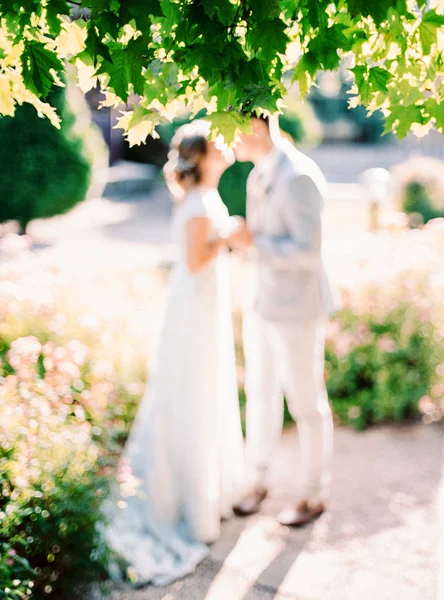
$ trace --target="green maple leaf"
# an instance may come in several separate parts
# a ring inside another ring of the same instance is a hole
[[[272,115],[278,111],[277,105],[277,101],[281,96],[267,86],[254,85],[245,89],[245,96],[242,100],[242,104],[257,109],[261,114]]]
[[[378,92],[388,92],[387,84],[393,76],[387,70],[379,67],[374,67],[369,69],[365,66],[359,65],[349,70],[351,70],[354,74],[356,83],[361,101],[365,105],[369,104],[374,94]]]
[[[251,126],[248,118],[243,117],[240,113],[233,111],[229,111],[225,112],[216,112],[204,118],[212,123],[212,139],[216,139],[217,135],[222,134],[226,144],[231,145],[235,142],[240,132],[244,131],[248,131]]]
[[[170,0],[161,0],[160,5],[162,11],[164,16],[163,23],[163,27],[165,31],[169,33],[177,24],[181,19],[180,5],[170,2]]]
[[[355,81],[358,89],[359,95],[361,101],[364,105],[369,103],[371,98],[371,88],[369,84],[368,72],[368,68],[366,66],[358,65],[351,69],[355,76]]]
[[[258,21],[265,21],[279,17],[280,10],[279,1],[277,0],[255,0],[251,4],[251,8],[252,12]]]
[[[224,61],[210,43],[206,45],[199,43],[191,45],[187,48],[183,48],[175,52],[174,57],[175,61],[181,62],[184,71],[192,71],[195,67],[195,65],[199,65],[199,72],[201,76],[207,80],[213,79],[220,73],[224,66]]]
[[[316,56],[319,63],[326,70],[333,70],[338,67],[340,60],[338,50],[348,50],[351,46],[352,42],[344,34],[344,25],[335,25],[323,30],[309,43],[308,48],[310,52]]]
[[[278,53],[285,53],[288,41],[288,37],[285,32],[286,26],[282,20],[278,19],[274,19],[273,21],[263,22],[250,32],[248,36],[248,42],[251,49],[258,50],[260,58],[270,64]]]
[[[200,34],[199,29],[194,21],[190,19],[188,19],[187,15],[184,15],[178,25],[175,31],[175,35],[177,40],[183,43],[186,47],[191,45],[198,41]]]
[[[362,16],[366,17],[371,16],[375,22],[378,25],[386,19],[389,10],[393,3],[382,0],[347,0],[348,6],[352,17]],[[403,3],[398,3],[401,8]]]
[[[145,143],[146,139],[150,135],[155,138],[160,137],[156,132],[156,127],[162,120],[157,112],[154,112],[141,106],[135,106],[132,112],[131,117],[128,123],[124,124],[119,121],[116,128],[122,128],[126,129],[126,137],[129,143],[130,147],[143,144]],[[123,122],[125,123],[126,119],[124,116]]]
[[[411,129],[411,125],[417,123],[424,124],[425,120],[422,114],[421,106],[413,104],[408,106],[399,104],[394,106],[393,105],[391,118],[393,122],[397,120],[396,128],[396,132],[399,138],[404,138]]]
[[[143,101],[148,107],[154,100],[158,100],[161,104],[165,106],[168,101],[168,96],[166,88],[164,84],[161,79],[156,79],[146,82],[144,86]]]
[[[57,55],[46,48],[44,44],[36,41],[32,41],[26,45],[21,59],[23,78],[26,87],[37,95],[46,98],[54,83],[54,78],[50,71],[60,72],[63,66]]]
[[[400,48],[403,54],[405,53],[407,48],[408,42],[408,36],[405,27],[404,23],[401,18],[399,13],[391,8],[388,14],[390,19],[389,24],[389,29],[385,32],[386,42],[386,48],[388,49],[392,43],[396,43]]]
[[[314,2],[308,2],[308,16],[312,27],[317,28],[319,27],[321,31],[326,28],[328,23],[328,16],[326,10],[329,3],[324,0],[317,0]]]
[[[120,28],[118,18],[114,13],[108,12],[103,12],[98,14],[96,19],[94,19],[94,23],[96,24],[101,35],[103,39],[107,34],[116,39],[118,36]]]
[[[419,29],[421,43],[425,54],[429,54],[432,46],[437,43],[438,33],[439,28],[444,25],[444,15],[437,14],[435,10],[428,10],[423,17]]]
[[[404,105],[414,104],[423,99],[424,95],[423,91],[418,87],[420,86],[413,85],[410,79],[403,78],[403,79],[397,81],[396,86],[396,91],[402,99]]]
[[[202,6],[203,6],[206,13],[211,19],[213,18],[216,12],[217,8],[217,6],[214,0],[201,0],[202,2]]]
[[[217,9],[218,18],[221,24],[225,26],[229,26],[233,24],[236,8],[229,0],[213,0],[213,3],[216,5]],[[208,7],[208,1],[207,4]]]
[[[435,119],[436,127],[439,131],[444,132],[444,102],[437,102],[437,99],[431,98],[426,101],[425,105],[426,111],[430,117]]]
[[[366,66],[358,65],[353,68],[349,69],[354,73],[355,77],[355,80],[358,87],[358,88],[362,85],[365,78],[368,72],[368,68]]]
[[[286,20],[295,20],[299,12],[300,8],[300,0],[297,1],[293,0],[280,0],[279,7],[283,14]]]
[[[163,12],[159,0],[131,0],[131,2],[121,2],[119,12],[119,23],[122,27],[133,19],[134,19],[139,30],[145,32],[150,29],[151,21],[151,16],[157,17],[162,16]]]
[[[225,109],[232,107],[238,104],[238,92],[236,87],[232,84],[228,84],[225,82],[220,81],[214,85],[209,88],[209,97],[216,96],[217,98],[217,103],[218,109],[221,113]]]
[[[56,36],[60,33],[61,29],[61,21],[58,15],[64,15],[69,14],[68,7],[66,0],[52,0],[47,4],[47,9],[46,20],[50,29],[52,35]]]
[[[248,58],[245,53],[242,47],[236,39],[232,39],[228,44],[223,43],[223,49],[224,65],[226,69],[232,73],[238,73],[240,65],[244,63]]]
[[[108,0],[89,0],[88,5],[94,14],[97,13],[105,13],[105,12],[110,10],[110,1]]]
[[[110,77],[109,85],[115,92],[118,97],[125,101],[128,99],[128,90],[129,84],[133,84],[134,93],[138,95],[143,95],[145,80],[142,74],[142,57],[148,53],[140,37],[138,40],[130,42],[127,46],[121,47],[122,46],[114,47],[111,53],[111,63],[107,62],[103,64],[97,73],[107,73]]]
[[[97,66],[98,58],[101,57],[107,61],[112,62],[112,61],[109,49],[102,41],[100,37],[97,33],[95,26],[92,23],[89,28],[88,33],[86,40],[86,50],[93,62],[94,66]]]
[[[16,0],[3,0],[0,4],[0,14],[6,15],[5,14],[15,11],[14,10],[14,8],[16,4]]]
[[[292,82],[298,81],[299,85],[299,89],[302,96],[305,97],[311,86],[316,73],[320,67],[317,57],[312,52],[308,52],[303,55],[298,64],[293,75]]]
[[[393,77],[391,73],[385,69],[378,67],[372,67],[369,71],[368,79],[370,87],[373,92],[381,91],[382,92],[388,92],[387,84]]]

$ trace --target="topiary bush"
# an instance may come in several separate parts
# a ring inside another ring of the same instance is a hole
[[[403,212],[410,216],[410,222],[412,226],[422,225],[435,218],[444,217],[444,163],[436,158],[422,156],[411,159],[394,167],[393,173],[398,189],[398,205]]]
[[[83,98],[75,97],[69,88],[55,87],[49,97],[51,104],[55,106],[61,118],[61,129],[57,129],[45,118],[40,118],[33,107],[28,104],[17,107],[15,117],[4,117],[0,119],[0,193],[2,200],[0,204],[0,222],[15,220],[19,222],[21,233],[25,232],[28,225],[33,219],[49,217],[64,213],[86,198],[93,176],[93,166],[99,157],[104,165],[105,145],[97,129],[92,125],[86,103]]]
[[[444,215],[444,211],[437,211],[433,204],[433,200],[425,185],[418,181],[412,181],[407,184],[403,192],[402,205],[403,212],[410,216],[412,224],[416,222],[419,224],[423,224],[434,218]]]

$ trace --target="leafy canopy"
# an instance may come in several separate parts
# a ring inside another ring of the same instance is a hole
[[[98,84],[106,94],[105,105],[119,107],[123,102],[137,104],[137,110],[124,111],[119,123],[132,145],[140,143],[149,135],[156,135],[157,124],[171,119],[185,107],[195,114],[205,108],[212,121],[215,135],[221,131],[230,143],[246,123],[239,110],[272,114],[279,111],[288,87],[296,81],[303,96],[307,93],[320,70],[348,69],[355,82],[351,98],[351,105],[364,104],[370,112],[381,109],[386,118],[386,129],[404,137],[409,131],[425,132],[432,126],[444,131],[444,85],[443,80],[444,16],[424,0],[85,0],[74,2],[62,0],[2,0],[0,4],[0,114],[13,116],[16,104],[30,103],[57,126],[59,116],[46,99],[53,85],[60,84],[58,76],[71,62],[77,70],[80,88],[85,92]]]

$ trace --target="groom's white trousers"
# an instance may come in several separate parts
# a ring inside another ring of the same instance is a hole
[[[265,321],[257,312],[248,312],[244,318],[244,345],[246,365],[245,389],[247,397],[246,420],[246,452],[251,481],[255,485],[267,486],[267,476],[273,453],[282,431],[283,413],[283,394],[286,398],[289,410],[297,424],[300,450],[300,464],[293,463],[288,465],[288,477],[301,477],[302,498],[312,503],[326,502],[330,490],[333,441],[333,421],[324,380],[325,319],[300,323]]]

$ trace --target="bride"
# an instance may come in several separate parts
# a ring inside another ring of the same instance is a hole
[[[173,140],[165,175],[170,187],[181,191],[182,196],[173,220],[173,234],[179,249],[179,258],[172,274],[162,335],[152,375],[124,452],[120,474],[120,490],[106,534],[111,546],[131,565],[139,583],[166,585],[192,571],[208,552],[207,545],[219,538],[221,518],[229,518],[233,506],[242,496],[244,476],[242,439],[237,389],[235,359],[230,300],[230,284],[226,252],[229,245],[235,242],[243,225],[241,221],[230,218],[217,190],[221,175],[234,160],[230,150],[222,144],[209,142],[209,124],[200,121],[181,127]],[[128,492],[130,481],[137,482],[136,491]]]

